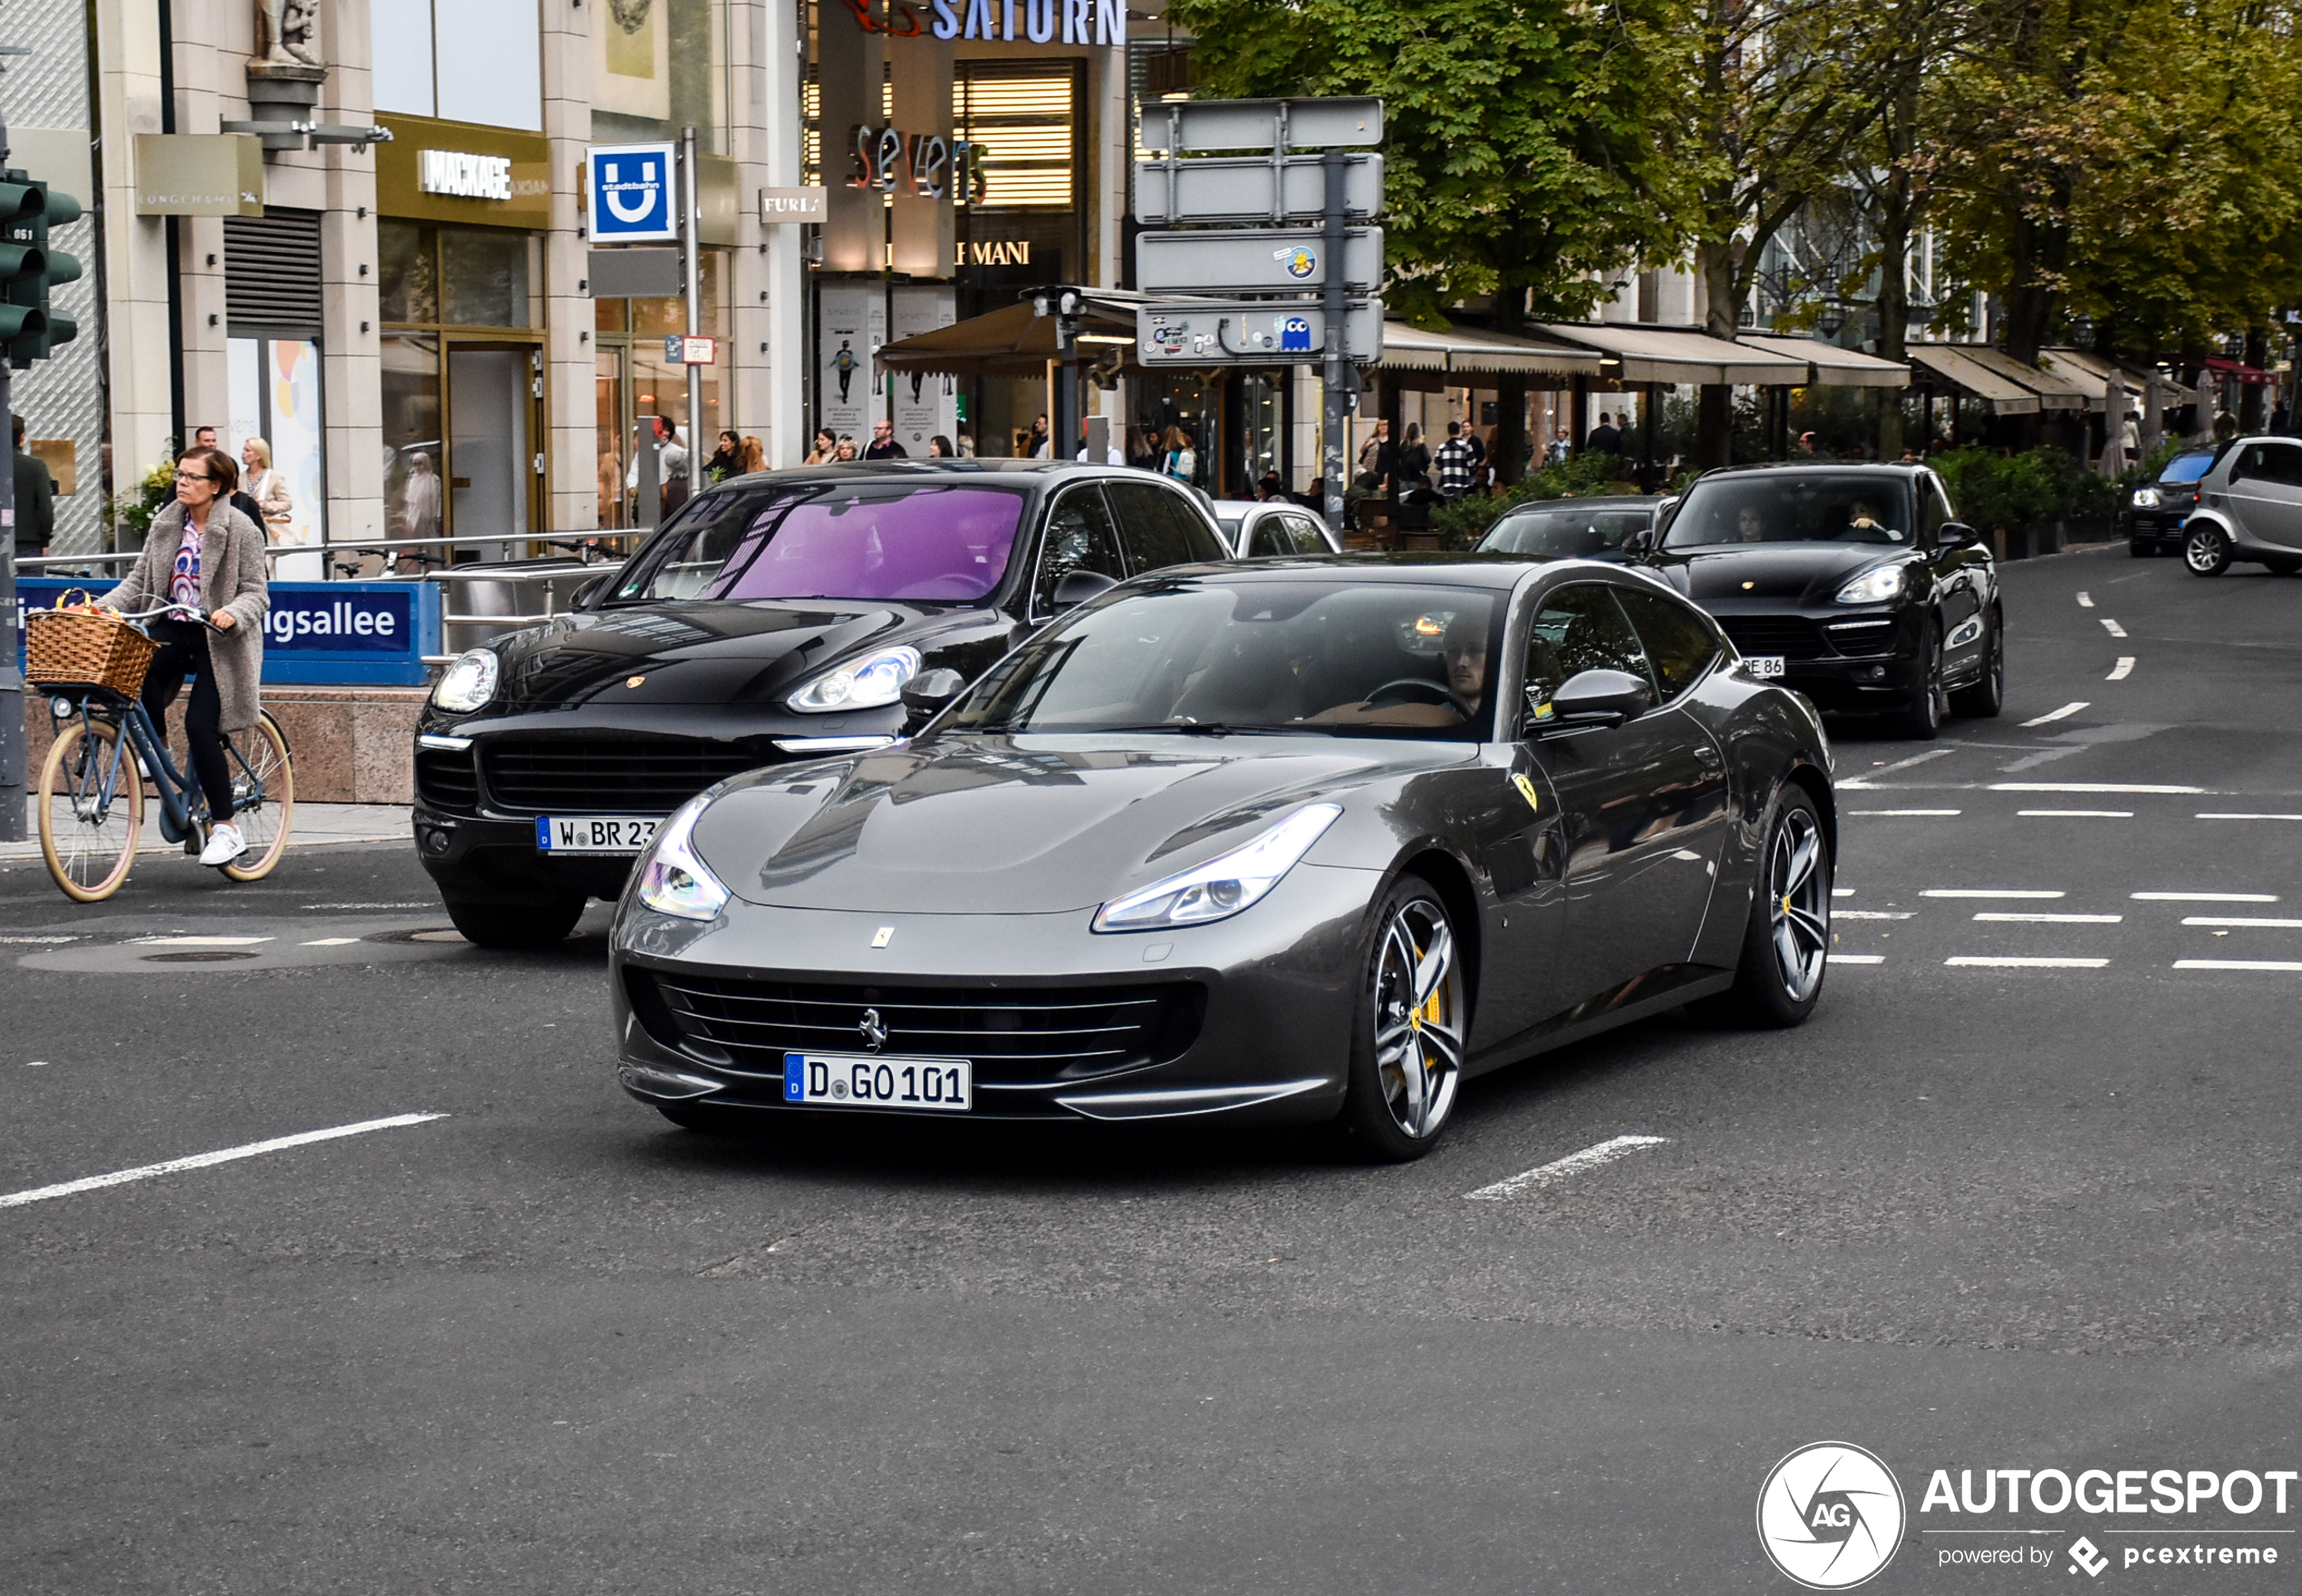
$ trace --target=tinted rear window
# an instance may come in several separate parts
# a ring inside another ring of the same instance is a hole
[[[2189,484],[2200,481],[2212,467],[2216,456],[2208,450],[2176,455],[2161,472],[2160,481],[2177,484]]]

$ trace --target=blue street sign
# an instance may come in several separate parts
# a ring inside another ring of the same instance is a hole
[[[388,579],[367,582],[270,583],[270,605],[264,623],[262,681],[266,685],[424,685],[430,678],[422,656],[440,652],[440,599],[437,583]],[[27,610],[53,606],[74,588],[100,595],[113,585],[111,577],[20,577],[18,581],[17,646],[23,648],[23,616]]]
[[[679,208],[673,178],[675,145],[667,141],[659,143],[588,147],[586,163],[590,236],[595,243],[669,242],[679,238]]]

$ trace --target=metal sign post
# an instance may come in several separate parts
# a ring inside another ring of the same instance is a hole
[[[700,289],[701,169],[697,156],[697,130],[690,125],[682,130],[681,150],[684,178],[681,231],[685,305],[685,333],[691,340],[701,334]],[[687,495],[692,498],[701,486],[703,423],[702,366],[691,363],[685,366],[689,434],[686,454]]]
[[[1323,514],[1330,529],[1340,535],[1345,509],[1343,486],[1349,396],[1345,391],[1347,366],[1344,349],[1346,286],[1345,250],[1348,186],[1346,159],[1341,150],[1330,148],[1322,155],[1326,189],[1323,224],[1326,260],[1322,298],[1325,315],[1325,358],[1322,375],[1322,447]]]

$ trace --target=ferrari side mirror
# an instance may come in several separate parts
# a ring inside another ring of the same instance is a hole
[[[1550,699],[1551,716],[1538,720],[1535,730],[1542,734],[1617,726],[1644,713],[1654,705],[1654,692],[1648,681],[1625,672],[1591,668],[1571,677]]]

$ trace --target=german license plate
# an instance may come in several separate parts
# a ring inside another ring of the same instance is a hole
[[[538,850],[546,853],[585,854],[637,854],[646,846],[662,823],[663,817],[606,816],[563,817],[542,816],[536,820]]]
[[[1763,679],[1784,677],[1785,672],[1785,656],[1773,655],[1745,655],[1744,665],[1752,676]]]
[[[959,1059],[786,1053],[783,1098],[788,1103],[822,1108],[887,1108],[964,1112],[972,1109],[972,1062]]]

